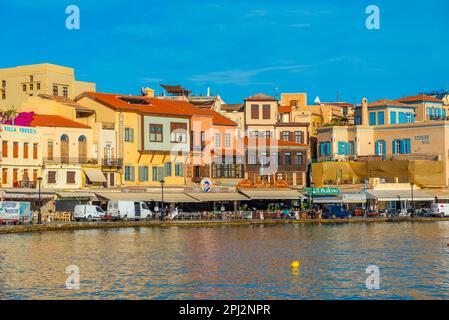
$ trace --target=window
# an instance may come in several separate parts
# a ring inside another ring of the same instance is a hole
[[[162,130],[163,126],[159,124],[150,124],[150,142],[163,142],[163,132]]]
[[[53,160],[53,141],[48,141],[47,144],[47,156],[48,160]]]
[[[347,153],[346,144],[347,143],[339,141],[341,142],[338,142],[338,155],[346,155]]]
[[[36,182],[37,182],[38,175],[38,171],[39,170],[35,169],[33,171],[33,181]]]
[[[75,179],[75,173],[76,175],[75,171],[67,171],[66,176],[66,182],[69,184],[74,184],[76,182]]]
[[[251,133],[252,138],[253,137],[258,137],[259,134],[257,130],[253,131]]]
[[[68,97],[68,87],[63,87],[63,97]]]
[[[295,142],[298,143],[303,143],[304,141],[304,135],[302,131],[295,131]]]
[[[215,136],[215,147],[221,147],[221,135],[220,133],[216,133]]]
[[[124,141],[127,142],[134,142],[134,129],[132,128],[125,128],[124,131],[124,136],[125,134]]]
[[[296,155],[296,165],[302,165],[303,163],[303,153],[301,152],[297,152]]]
[[[286,131],[284,131],[281,133],[282,139],[282,140],[287,141],[291,140],[290,139],[290,132]]]
[[[175,163],[175,176],[179,177],[183,177],[184,175],[184,164],[182,163]]]
[[[324,142],[320,142],[320,156],[329,156],[331,153],[330,146],[330,142],[328,141]]]
[[[8,141],[2,141],[2,156],[3,158],[7,158],[8,156]]]
[[[355,146],[354,141],[350,141],[347,145],[347,154],[350,155],[354,155],[355,153]]]
[[[7,184],[8,182],[8,169],[6,168],[2,168],[2,184]]]
[[[149,180],[148,176],[149,172],[148,170],[148,166],[139,166],[139,181],[144,182],[148,181]]]
[[[257,163],[256,154],[254,152],[250,152],[248,155],[248,164],[253,165]]]
[[[267,138],[271,138],[271,131],[267,130],[266,132],[265,130],[265,137]]]
[[[378,115],[377,124],[379,125],[383,125],[385,124],[384,113],[383,111],[379,112],[378,111],[377,117]]]
[[[375,144],[375,154],[378,156],[385,156],[386,154],[386,149],[385,151],[386,144],[384,140],[377,140]]]
[[[153,166],[152,169],[152,181],[154,182],[158,182],[162,180],[163,178],[163,167]]]
[[[41,89],[41,85],[39,81],[36,85],[38,91],[39,90]]]
[[[251,119],[259,119],[259,105],[254,104],[252,105],[251,106]]]
[[[290,100],[290,106],[295,107],[297,106],[297,100]]]
[[[32,76],[29,76],[30,82],[33,82],[34,80],[34,76],[30,75]]]
[[[125,166],[125,181],[132,181],[136,180],[134,178],[134,166]]]
[[[390,114],[390,124],[396,124],[397,122],[397,113],[395,111],[391,111]]]
[[[26,84],[23,84],[22,87],[23,92],[26,92],[27,91],[27,87]]]
[[[376,113],[374,112],[370,112],[369,115],[369,125],[376,125]]]
[[[394,155],[395,154],[401,154],[402,152],[402,141],[400,140],[393,140],[392,146],[393,150],[392,149]]]
[[[14,168],[13,171],[13,187],[17,187],[18,185],[18,169]]]
[[[18,154],[19,144],[18,142],[13,142],[13,158],[18,158]]]
[[[231,134],[226,133],[225,136],[225,147],[227,148],[231,147]]]
[[[361,117],[359,116],[355,116],[355,117],[354,121],[355,125],[360,125],[361,123]]]
[[[292,164],[291,157],[291,153],[285,153],[284,155],[284,159],[285,165],[290,165]]]
[[[179,123],[173,122],[169,125],[171,126],[171,131],[170,129],[171,134],[170,138],[172,143],[187,143],[187,124],[185,123]],[[162,133],[162,128],[161,131]]]
[[[270,119],[271,117],[271,106],[269,105],[263,105],[262,108],[263,113],[262,115],[263,119]]]
[[[34,85],[32,83],[28,86],[30,86],[30,90],[34,90]]]
[[[59,94],[58,90],[58,86],[56,85],[54,85],[53,88],[53,96],[58,96]]]
[[[164,169],[165,173],[164,173],[166,177],[172,176],[172,163],[170,162],[166,162],[164,165]]]
[[[38,143],[34,143],[33,146],[33,159],[37,159],[38,157]]]
[[[50,184],[55,184],[56,182],[56,171],[49,171],[47,177],[47,183]]]
[[[28,159],[29,148],[29,144],[28,143],[24,143],[23,146],[23,157],[24,159]]]

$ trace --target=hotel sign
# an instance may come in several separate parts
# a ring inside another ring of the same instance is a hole
[[[3,126],[2,131],[4,132],[19,133],[32,134],[36,134],[36,129],[32,128],[19,127],[9,126]]]
[[[416,141],[421,141],[423,145],[424,144],[429,144],[429,135],[418,135],[420,136],[415,136],[414,139]]]
[[[321,187],[317,188],[313,188],[313,195],[319,196],[330,195],[339,195],[340,193],[340,192],[339,188],[335,187]],[[306,190],[308,194],[312,194],[312,188],[306,188]]]

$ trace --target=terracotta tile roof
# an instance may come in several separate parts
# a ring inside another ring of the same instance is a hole
[[[259,93],[252,96],[246,98],[245,101],[277,101],[277,99],[273,97],[263,93]]]
[[[88,126],[71,120],[57,115],[53,115],[35,114],[33,119],[30,123],[31,128],[32,127],[59,127],[78,128],[82,128],[88,129],[92,128]]]
[[[232,112],[233,111],[242,111],[242,110],[244,106],[243,104],[222,104],[221,106],[221,110],[224,111]]]
[[[216,125],[233,126],[237,126],[237,123],[229,119],[223,115],[211,109],[201,109],[201,111],[213,117],[213,124]]]
[[[80,105],[75,101],[66,97],[55,96],[47,94],[40,94],[37,96],[43,99],[55,101],[59,103],[73,107],[78,111],[89,112],[94,113],[95,111],[91,109],[84,107]]]
[[[368,107],[389,106],[398,107],[413,107],[411,106],[394,100],[384,99],[382,99],[370,103],[369,102]]]
[[[405,97],[395,100],[402,103],[411,102],[432,102],[443,103],[443,101],[437,98],[423,94],[419,94],[421,95],[409,96]]]
[[[140,96],[125,95],[108,93],[92,92],[85,92],[76,98],[77,101],[83,97],[88,97],[115,110],[135,112],[157,114],[189,116],[196,115],[209,115],[201,109],[196,107],[189,102],[178,100],[171,100]]]
[[[278,112],[283,113],[290,113],[292,110],[292,106],[288,106],[288,105],[286,106],[279,106],[278,108]]]

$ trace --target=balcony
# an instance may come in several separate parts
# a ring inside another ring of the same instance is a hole
[[[23,181],[17,181],[13,183],[13,187],[16,188],[25,188],[36,189],[37,183],[38,182],[34,181],[25,180]]]
[[[101,161],[103,167],[114,167],[118,168],[123,167],[123,159],[113,158],[106,158],[102,159],[102,163]]]
[[[266,171],[268,170],[275,169],[276,172],[298,172],[307,171],[306,164],[297,165],[291,164],[293,165],[278,165],[274,164],[272,169],[270,166],[265,165]],[[258,164],[247,164],[246,167],[247,172],[260,172],[260,165]]]
[[[73,164],[77,165],[82,164],[90,164],[94,165],[98,164],[98,160],[94,158],[85,158],[73,157],[75,158],[69,157],[44,157],[43,159],[43,163],[44,165],[53,164]]]

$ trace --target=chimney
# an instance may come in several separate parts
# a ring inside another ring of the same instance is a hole
[[[369,124],[368,107],[368,105],[367,98],[363,98],[362,101],[362,119],[361,117],[362,123],[360,123],[364,126],[368,126]]]

